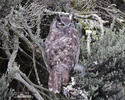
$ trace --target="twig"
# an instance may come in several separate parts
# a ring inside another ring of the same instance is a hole
[[[87,37],[87,49],[89,57],[91,54],[91,48],[90,47],[91,39],[90,34],[91,36],[91,31],[89,30],[87,31],[86,29]]]
[[[10,73],[10,76],[13,72],[13,78],[19,81],[25,85],[33,94],[38,100],[44,100],[40,95],[38,91],[32,86],[27,83],[20,75],[17,71],[17,69],[19,69],[17,66],[16,62],[15,64],[15,58],[16,58],[19,46],[19,41],[17,36],[15,36],[14,39],[14,48],[9,60],[8,65],[8,69],[7,67],[8,76]]]
[[[10,58],[6,58],[0,57],[0,59],[4,60],[8,60]]]
[[[20,47],[19,46],[19,50],[32,60],[34,59],[28,54]],[[45,66],[44,66],[37,61],[36,62],[37,64],[45,69]]]
[[[46,97],[47,99],[48,100],[52,100],[52,98],[47,95],[43,92],[39,90],[38,90],[40,94]]]
[[[45,58],[44,49],[38,42],[35,38],[34,34],[33,34],[31,29],[28,25],[26,21],[25,20],[25,25],[27,26],[25,26],[28,32],[30,37],[35,44],[39,47],[41,54],[42,57],[45,64],[48,70],[48,64],[46,62]]]
[[[102,17],[100,17],[96,14],[82,15],[80,15],[76,13],[74,13],[74,17],[83,19],[94,18],[97,20],[98,20],[99,24],[100,23],[101,37],[102,38],[104,34],[103,22],[101,18]],[[69,16],[71,14],[69,13],[61,12],[51,11],[47,9],[44,9],[43,12],[48,14],[49,15],[60,15]]]
[[[30,84],[36,88],[43,90],[47,92],[49,92],[49,90],[41,86],[35,84],[31,82],[28,78],[24,73],[20,71],[21,76]]]
[[[44,49],[38,42],[35,38],[34,34],[33,34],[31,29],[28,25],[26,19],[24,19],[25,21],[24,25],[23,23],[24,27],[23,28],[21,27],[22,28],[16,27],[17,26],[13,24],[11,20],[13,16],[13,7],[11,13],[8,17],[9,17],[9,21],[11,25],[11,27],[9,27],[11,31],[12,30],[14,33],[15,34],[26,42],[26,43],[32,50],[33,46],[33,45],[24,35],[23,33],[24,30],[26,34],[27,33],[31,39],[35,44],[37,44],[40,50],[40,53],[42,57],[44,62],[45,62],[45,64],[47,67],[48,70],[48,66],[46,62],[44,56],[45,58],[44,53]],[[25,31],[24,28],[28,31],[28,32]],[[20,30],[19,30],[17,29],[22,29]],[[21,30],[22,30],[23,30],[22,32]],[[44,67],[43,66],[43,68],[44,68]]]
[[[9,59],[7,71],[9,73],[10,72],[15,61],[15,57],[16,58],[19,46],[19,41],[17,36],[15,36],[14,40],[15,38],[14,45],[14,49]]]
[[[37,24],[38,22],[37,26],[37,30],[36,33],[38,34],[36,34],[38,38],[40,35],[40,29],[41,19],[40,15],[38,15]]]
[[[8,69],[7,67],[8,76],[10,74],[12,76],[11,74],[13,73],[13,78],[19,81],[25,85],[29,90],[30,91],[32,92],[35,97],[39,100],[44,100],[40,95],[38,91],[32,86],[27,83],[20,75],[18,72],[19,68],[18,66],[17,68],[17,64],[15,62],[15,58],[16,58],[19,46],[19,41],[17,36],[15,36],[14,41],[15,39],[14,44],[14,49],[10,57],[8,64]]]
[[[33,65],[36,77],[38,84],[41,85],[40,81],[37,70],[36,66],[35,55],[35,51],[33,47]]]
[[[36,89],[31,85],[26,82],[20,75],[19,73],[16,73],[14,78],[19,81],[27,87],[29,91],[31,91],[37,100],[44,100],[39,93],[37,89]]]
[[[104,33],[103,20],[100,18],[102,17],[100,17],[96,14],[91,14],[92,16],[96,18],[99,22],[100,23],[101,35],[100,39],[103,38]]]
[[[46,62],[45,58],[44,49],[38,42],[35,38],[34,33],[33,35],[31,28],[30,30],[30,26],[29,28],[27,23],[28,22],[24,23],[28,26],[25,26],[29,29],[27,29],[29,34],[29,35],[32,40],[39,48],[41,53],[40,53],[47,68],[48,70],[48,64]]]
[[[4,32],[4,35],[6,39],[2,40],[4,41],[2,46],[5,48],[5,52],[8,58],[12,55],[11,54],[9,50],[8,44],[9,40],[9,38],[8,34],[9,34],[6,30],[2,31]],[[1,28],[1,30],[2,30],[2,29]]]
[[[33,46],[31,42],[26,38],[22,32],[23,31],[19,31],[15,29],[16,28],[12,26],[8,28],[15,34],[15,35],[19,37],[24,41],[25,41],[26,44],[31,48],[33,48]]]
[[[36,88],[40,89],[41,91],[38,90],[41,94],[45,96],[49,99],[51,100],[47,95],[42,92],[43,91],[45,91],[49,93],[54,96],[55,100],[57,97],[55,96],[57,95],[47,89],[41,86],[35,84],[30,81],[29,79],[23,72],[19,71],[20,74],[28,83],[29,84]]]

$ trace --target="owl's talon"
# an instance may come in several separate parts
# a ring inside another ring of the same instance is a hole
[[[60,92],[57,90],[56,89],[55,94]]]
[[[48,88],[50,89],[48,90],[52,92],[54,90],[52,88]]]

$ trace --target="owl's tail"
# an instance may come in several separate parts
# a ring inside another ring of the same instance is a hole
[[[49,76],[48,85],[49,90],[54,92],[55,93],[60,93],[62,84],[61,79],[61,75],[59,75],[59,74],[56,70],[54,67],[53,71],[52,69]]]
[[[53,69],[51,69],[48,82],[48,86],[49,90],[54,92],[55,93],[60,93],[62,86],[62,85],[66,85],[68,83],[69,79],[69,72],[68,72],[66,68],[65,70],[65,67],[61,65],[56,65],[58,66],[53,67]]]

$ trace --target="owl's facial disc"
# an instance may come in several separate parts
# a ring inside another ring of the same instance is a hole
[[[57,27],[62,30],[66,29],[64,28],[69,28],[71,26],[72,28],[72,20],[71,20],[67,17],[57,17],[56,20],[56,27]]]

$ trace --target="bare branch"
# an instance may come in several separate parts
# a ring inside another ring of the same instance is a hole
[[[14,44],[14,48],[13,52],[10,57],[8,64],[7,72],[10,72],[12,68],[15,61],[15,57],[16,58],[19,46],[19,41],[17,36],[15,36],[14,40],[15,38]]]
[[[29,90],[30,91],[31,91],[36,98],[38,100],[44,100],[40,95],[38,91],[32,86],[27,83],[20,75],[19,72],[19,68],[16,63],[15,61],[15,57],[16,58],[19,46],[19,41],[17,36],[15,36],[14,41],[15,39],[14,44],[14,48],[13,52],[10,57],[8,64],[8,66],[7,71],[9,76],[9,73],[12,77],[13,78],[19,81],[26,86]],[[11,75],[12,72],[14,74]]]
[[[91,54],[91,49],[90,45],[91,41],[91,37],[90,36],[92,32],[89,30],[87,31],[86,29],[87,37],[87,49],[89,57]]]
[[[41,85],[41,84],[38,74],[36,66],[35,55],[35,51],[33,47],[33,65],[36,77],[38,84]]]
[[[37,90],[38,89],[36,89],[25,81],[20,75],[19,73],[16,73],[14,78],[19,81],[27,87],[29,91],[31,91],[37,100],[44,100],[41,96]]]
[[[103,20],[100,18],[102,17],[100,17],[96,14],[80,15],[76,13],[74,13],[74,17],[84,19],[88,19],[93,18],[97,20],[100,24],[101,35],[101,39],[103,37],[104,33]],[[69,16],[71,14],[69,13],[61,12],[51,11],[47,9],[44,9],[44,13],[47,13],[49,15],[58,15],[56,14],[60,15]]]

